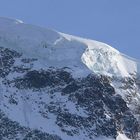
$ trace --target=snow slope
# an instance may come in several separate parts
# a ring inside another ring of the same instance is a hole
[[[15,62],[12,68],[20,68],[23,70],[23,74],[19,69],[19,73],[11,70],[11,73],[3,80],[12,81],[10,86],[4,84],[0,78],[0,82],[0,102],[0,107],[8,117],[12,120],[20,123],[20,125],[28,127],[33,129],[35,128],[48,133],[57,135],[62,136],[64,140],[77,140],[79,139],[84,140],[84,139],[88,140],[89,138],[85,137],[84,131],[71,137],[62,132],[60,128],[56,123],[56,115],[51,112],[47,112],[47,116],[45,113],[46,108],[44,108],[45,105],[54,108],[53,112],[54,111],[60,108],[63,110],[68,110],[72,115],[76,115],[82,117],[87,117],[86,111],[82,107],[76,108],[76,103],[69,100],[68,96],[62,96],[59,90],[68,85],[60,85],[60,87],[55,86],[53,90],[49,87],[39,90],[25,89],[14,87],[12,82],[17,78],[24,76],[24,68],[27,73],[28,69],[35,70],[39,71],[43,69],[47,71],[49,67],[63,68],[66,67],[72,73],[73,77],[78,77],[82,78],[92,73],[103,75],[119,77],[127,77],[131,74],[140,74],[140,63],[136,60],[125,55],[108,45],[104,43],[92,40],[86,39],[81,38],[51,30],[42,28],[37,26],[26,24],[19,20],[10,19],[0,17],[0,47],[5,47],[23,54],[21,58],[14,58]],[[34,58],[38,60],[33,62],[29,63],[23,63],[23,58]],[[129,140],[124,134],[119,134],[116,140]],[[113,138],[101,136],[96,139],[98,140],[114,140]],[[75,127],[66,127],[66,130],[71,130],[76,131]],[[51,94],[52,90],[55,93],[53,99]],[[56,109],[55,106],[51,105],[52,102],[56,103]],[[0,64],[2,64],[2,60],[0,58]],[[18,117],[14,116],[18,113]],[[9,102],[9,98],[10,99],[11,105]],[[43,111],[43,114],[39,113]]]
[[[51,30],[27,24],[24,23],[18,20],[9,19],[5,18],[0,18],[0,47],[5,45],[18,51],[28,56],[33,57],[40,59],[41,64],[46,65],[46,67],[50,66],[58,66],[56,67],[65,66],[65,67],[70,66],[75,70],[75,75],[85,75],[91,72],[113,76],[113,75],[118,76],[129,76],[130,73],[139,73],[140,69],[140,65],[137,61],[122,54],[118,51],[107,44],[92,40],[80,38]],[[45,64],[47,60],[47,65]],[[89,68],[88,70],[86,66]]]

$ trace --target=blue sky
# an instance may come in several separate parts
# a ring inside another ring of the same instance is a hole
[[[20,19],[27,23],[33,24],[45,27],[54,29],[62,32],[96,40],[101,41],[107,43],[122,52],[130,56],[140,59],[140,0],[0,0],[0,16]]]

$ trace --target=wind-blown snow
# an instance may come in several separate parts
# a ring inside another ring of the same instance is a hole
[[[41,64],[46,65],[46,67],[50,66],[65,67],[70,66],[75,69],[75,75],[84,75],[87,73],[91,72],[113,76],[127,76],[131,73],[136,73],[140,71],[140,64],[133,59],[129,58],[110,46],[104,43],[87,39],[84,39],[70,35],[50,30],[35,26],[26,24],[18,20],[9,19],[5,18],[0,18],[0,46],[6,46],[14,49],[24,54],[33,58],[38,58]]]

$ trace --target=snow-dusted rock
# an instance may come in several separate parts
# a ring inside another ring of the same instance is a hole
[[[140,139],[140,110],[140,79],[139,77],[140,67],[139,62],[125,55],[108,45],[100,42],[81,38],[27,24],[23,23],[22,21],[4,18],[0,18],[0,127],[0,139],[5,140],[13,140],[17,139],[22,140],[87,140],[98,140],[102,139],[107,140],[135,139],[136,140]]]

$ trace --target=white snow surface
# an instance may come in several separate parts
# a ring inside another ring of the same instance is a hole
[[[119,133],[116,139],[117,140],[131,140],[129,139],[123,134]],[[101,137],[103,136],[97,138],[94,140],[114,140],[114,139],[107,137]]]
[[[140,74],[140,63],[136,60],[125,55],[108,45],[104,43],[96,41],[73,36],[47,29],[32,25],[26,24],[19,20],[10,19],[1,17],[0,20],[0,46],[8,47],[21,53],[25,56],[33,58],[37,58],[38,60],[34,67],[35,69],[44,68],[48,68],[49,66],[60,67],[67,67],[71,68],[73,76],[85,76],[90,73],[103,74],[111,76],[125,77],[132,73]],[[26,92],[23,89],[22,93],[19,91],[17,99],[20,104],[17,106],[11,105],[7,108],[2,105],[8,105],[8,100],[3,96],[5,95],[0,95],[0,105],[9,118],[31,128],[36,128],[45,132],[54,133],[58,135],[63,135],[64,140],[69,140],[81,138],[85,137],[81,135],[80,136],[70,137],[66,135],[62,134],[58,127],[56,127],[55,122],[56,118],[52,114],[48,114],[50,120],[46,120],[41,117],[38,113],[38,105],[33,101],[38,100],[38,96],[29,91],[30,95],[29,101],[24,100],[21,98],[23,94],[25,96],[22,98],[27,98]],[[75,114],[79,114],[85,116],[85,112],[82,110],[77,111],[72,102],[69,102],[66,107],[71,113]],[[9,96],[17,89],[10,88],[10,92],[6,92],[6,87],[0,87],[0,91],[4,91],[3,93]],[[51,98],[42,93],[41,95],[43,102],[50,102]],[[66,98],[60,97],[58,92],[58,97],[54,97],[55,101],[67,102]],[[116,140],[129,140],[125,135],[119,134]],[[114,139],[103,137],[99,137],[95,140],[112,140]],[[9,75],[8,79],[9,78],[13,78],[16,74],[14,75]],[[18,59],[15,64],[18,65]],[[14,116],[18,113],[18,117]],[[40,122],[38,125],[38,121]],[[1,80],[0,83],[1,86]]]
[[[96,41],[73,36],[47,29],[32,25],[26,24],[19,20],[10,19],[1,17],[0,20],[0,46],[5,46],[11,48],[28,56],[28,57],[37,58],[40,60],[40,65],[42,64],[46,66],[46,67],[50,66],[61,67],[71,67],[74,72],[76,76],[86,75],[92,72],[100,74],[103,74],[111,76],[115,75],[116,76],[129,76],[130,73],[139,73],[140,69],[140,65],[136,60],[125,55],[121,53],[107,44]]]
[[[120,134],[119,132],[117,139],[116,137],[116,140],[131,140],[124,135],[125,134]]]

